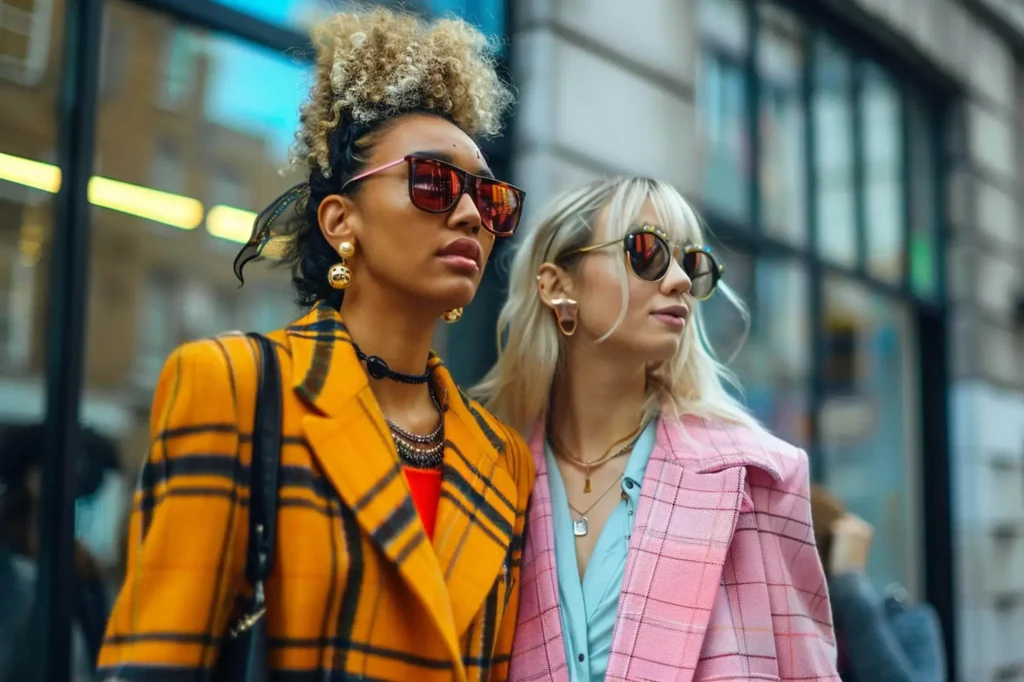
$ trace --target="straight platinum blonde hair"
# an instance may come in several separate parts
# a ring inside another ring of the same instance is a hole
[[[621,177],[599,180],[557,196],[546,207],[537,225],[520,236],[511,267],[508,296],[498,320],[498,362],[471,393],[499,418],[528,437],[540,417],[547,411],[553,383],[562,369],[564,341],[551,310],[541,302],[535,279],[542,264],[555,261],[559,255],[594,242],[595,218],[607,206],[607,233],[600,238],[610,240],[626,235],[649,198],[664,230],[677,244],[703,244],[701,220],[684,198],[669,184],[648,178]],[[686,325],[679,351],[673,358],[648,368],[648,400],[644,408],[649,415],[666,409],[675,416],[692,415],[737,423],[760,429],[759,424],[725,386],[740,387],[734,374],[715,358],[702,320],[701,301],[692,306],[691,323]],[[618,321],[597,340],[605,341],[623,322],[629,301],[629,274],[624,258],[619,260],[622,300]],[[739,297],[721,281],[716,294],[724,296],[735,306],[749,328],[749,313]]]

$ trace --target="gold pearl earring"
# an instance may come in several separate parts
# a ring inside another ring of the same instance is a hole
[[[445,322],[450,324],[459,321],[463,313],[463,307],[457,307],[442,314],[441,317]]]
[[[346,264],[346,259],[352,257],[355,252],[355,247],[351,242],[345,241],[339,245],[338,249],[341,261],[331,266],[328,272],[328,280],[331,287],[337,290],[342,290],[346,288],[350,285],[352,277],[352,273]]]

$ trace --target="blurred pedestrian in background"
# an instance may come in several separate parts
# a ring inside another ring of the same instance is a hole
[[[826,570],[838,638],[842,678],[848,682],[945,682],[946,665],[942,634],[937,614],[929,604],[909,604],[901,586],[890,586],[883,592],[874,586],[865,573],[874,529],[861,519],[847,512],[842,503],[821,486],[815,485],[811,489],[812,519],[818,548]]]
[[[94,661],[98,653],[115,586],[120,581],[119,568],[122,532],[127,512],[127,484],[121,472],[116,447],[113,441],[90,429],[81,433],[81,449],[75,458],[76,469],[75,486],[76,493],[75,588],[73,592],[72,668],[75,682],[95,679]],[[10,427],[0,437],[0,682],[29,682],[35,679],[33,633],[38,613],[35,602],[40,504],[40,484],[45,433],[42,425]]]

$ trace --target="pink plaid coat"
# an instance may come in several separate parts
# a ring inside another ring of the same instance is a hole
[[[810,524],[808,463],[804,452],[771,436],[741,427],[691,418],[662,418],[641,492],[635,531],[632,535],[606,680],[633,682],[789,680],[794,681],[831,680],[837,682],[835,641],[825,580]],[[530,443],[538,472],[528,518],[521,577],[521,603],[509,677],[514,682],[568,679],[560,616],[549,486],[541,428]]]

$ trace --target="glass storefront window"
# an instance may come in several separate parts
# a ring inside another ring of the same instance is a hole
[[[917,394],[911,387],[919,385],[916,369],[916,347],[911,318],[905,303],[872,294],[855,283],[836,278],[826,278],[824,289],[825,315],[825,399],[818,412],[826,479],[824,484],[855,513],[874,526],[875,538],[868,566],[868,574],[880,588],[896,580],[913,592],[918,590],[920,524],[915,514],[918,507],[916,485],[919,472]]]
[[[863,134],[864,191],[866,211],[867,270],[872,276],[894,283],[899,283],[903,280],[905,247],[904,228],[906,219],[905,206],[906,189],[904,179],[904,143],[901,99],[894,82],[881,68],[874,65],[866,65],[862,72],[862,85],[859,103]]]
[[[128,3],[112,0],[106,8],[113,21],[126,33],[147,31],[148,39],[137,43],[141,51],[125,72],[121,98],[104,98],[99,115],[94,185],[104,190],[93,215],[93,244],[86,369],[88,386],[122,395],[123,430],[114,437],[136,437],[148,427],[137,415],[145,412],[159,368],[173,348],[185,341],[234,329],[251,329],[254,321],[264,330],[284,325],[301,311],[280,301],[291,295],[288,272],[254,263],[241,290],[230,268],[234,253],[248,237],[254,216],[262,207],[299,178],[287,168],[288,153],[298,121],[298,109],[308,88],[307,65],[229,38],[199,32]],[[255,291],[267,294],[265,310],[253,315]],[[143,450],[131,452],[129,467],[136,466]],[[169,107],[170,92],[178,93]]]
[[[757,66],[760,78],[760,183],[762,220],[766,231],[791,243],[803,246],[807,238],[806,199],[805,123],[802,80],[804,53],[802,28],[796,18],[772,4],[759,4],[761,27],[758,44]]]
[[[726,266],[726,281],[748,306],[751,314],[749,332],[744,343],[746,323],[726,297],[719,294],[702,304],[700,313],[707,327],[710,341],[717,355],[739,378],[742,390],[741,396],[753,414],[774,433],[785,440],[806,448],[810,441],[809,371],[811,363],[807,273],[802,264],[795,261],[768,258],[754,259],[744,253],[718,247]]]
[[[743,54],[748,51],[746,21],[742,3],[735,0],[705,0],[698,5],[702,48],[700,55],[697,91],[699,164],[703,171],[702,191],[704,201],[722,215],[742,222],[749,218],[750,149],[747,123],[747,84],[743,69]]]
[[[61,188],[61,173],[54,164],[58,142],[57,109],[63,41],[62,14],[54,3],[35,0],[0,1],[0,261],[0,607],[4,632],[0,642],[0,679],[36,679],[35,668],[39,663],[32,618],[48,605],[36,602],[40,516],[46,383],[44,360],[47,318],[50,306],[49,288],[56,192]],[[80,628],[73,630],[74,673],[88,673],[89,659]],[[84,423],[104,423],[105,414],[95,396],[85,393],[81,408]]]
[[[813,76],[814,88],[812,104],[815,130],[816,156],[812,170],[816,178],[818,191],[816,225],[819,252],[827,259],[845,266],[855,266],[858,259],[854,171],[853,116],[851,91],[852,67],[849,55],[839,47],[822,39],[815,43]]]

